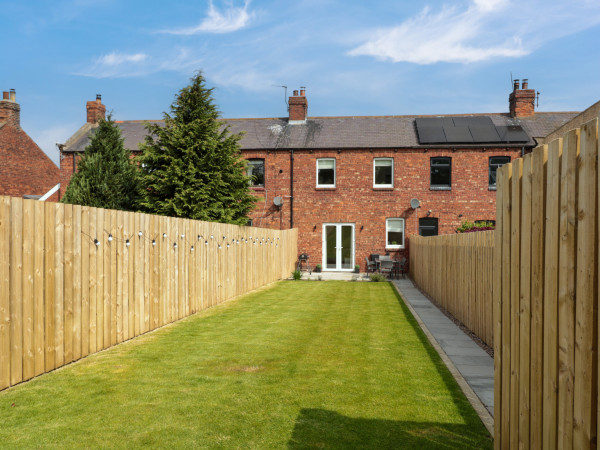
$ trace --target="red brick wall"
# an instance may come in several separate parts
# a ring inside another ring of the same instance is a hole
[[[318,151],[298,150],[294,152],[294,226],[299,229],[298,251],[308,253],[313,265],[322,262],[323,223],[355,223],[355,261],[364,271],[365,257],[373,253],[385,254],[386,218],[405,218],[405,237],[418,233],[418,218],[425,217],[428,210],[439,220],[439,234],[453,233],[463,220],[495,220],[495,191],[489,189],[488,179],[489,157],[508,155],[513,159],[520,156],[520,149],[508,150],[502,148],[485,150],[459,149],[455,151],[414,149],[393,151],[346,150],[340,151]],[[265,158],[265,188],[252,188],[256,195],[262,198],[251,215],[255,226],[286,229],[290,227],[290,151],[243,151],[244,158]],[[452,189],[448,191],[430,191],[430,157],[447,156],[452,157]],[[394,188],[373,188],[373,160],[376,156],[394,158]],[[324,157],[336,159],[336,189],[316,188],[316,159]],[[274,207],[273,200],[275,196],[282,196],[285,202],[281,208]],[[414,211],[409,205],[412,198],[418,198],[422,207]],[[406,249],[389,252],[407,256],[408,243],[406,239]]]
[[[59,182],[59,169],[50,159],[22,129],[6,124],[0,128],[0,195],[20,197],[24,195],[43,195]],[[55,194],[50,200],[56,200]]]

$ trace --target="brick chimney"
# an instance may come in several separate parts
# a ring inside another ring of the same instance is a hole
[[[20,128],[20,105],[16,101],[16,94],[14,89],[10,89],[10,92],[4,91],[2,100],[0,102],[0,123],[4,122],[8,125],[16,128]]]
[[[97,93],[95,101],[89,101],[86,103],[87,117],[87,122],[93,124],[97,123],[101,119],[105,119],[106,107],[102,104],[101,99],[101,95]]]
[[[513,117],[526,117],[534,115],[535,97],[536,94],[534,89],[528,89],[528,79],[523,79],[521,89],[519,89],[519,79],[514,80],[513,92],[509,96],[509,103],[510,115]]]
[[[293,96],[289,98],[289,123],[294,124],[305,123],[307,115],[307,108],[308,110],[307,100],[305,94],[305,88],[301,86],[300,94],[298,94],[298,90],[293,90]]]

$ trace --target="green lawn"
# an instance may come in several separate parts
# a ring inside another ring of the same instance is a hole
[[[492,448],[492,441],[481,422],[389,283],[286,281],[195,316],[9,390],[0,392],[0,446],[28,447],[122,447],[281,448]]]

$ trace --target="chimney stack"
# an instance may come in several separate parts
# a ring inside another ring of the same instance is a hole
[[[509,96],[509,108],[511,117],[526,117],[533,116],[535,112],[535,89],[528,89],[528,79],[523,79],[521,89],[519,89],[520,82],[517,78],[514,82],[513,90]]]
[[[288,124],[301,124],[306,122],[307,112],[308,107],[307,100],[305,93],[305,87],[301,87],[300,96],[297,89],[293,91],[293,96],[289,98],[289,117]]]
[[[100,119],[105,119],[106,107],[102,104],[101,99],[101,95],[97,93],[95,101],[89,101],[86,103],[87,117],[87,123],[97,124]]]
[[[10,89],[10,92],[4,91],[3,94],[2,99],[0,102],[0,123],[4,122],[8,125],[16,128],[20,128],[20,105],[16,101],[16,94],[15,89]]]

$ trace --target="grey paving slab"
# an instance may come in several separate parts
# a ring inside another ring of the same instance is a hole
[[[494,397],[493,375],[494,363],[493,359],[456,325],[451,321],[417,289],[409,279],[393,281],[402,297],[409,305],[426,334],[430,335],[435,341],[436,347],[452,373],[459,372],[458,377],[463,379],[467,386],[466,389],[474,393],[479,403],[473,405],[488,428],[492,433],[493,421]],[[469,392],[465,392],[469,400],[474,404]],[[488,413],[483,413],[481,409],[485,409]],[[461,380],[457,380],[462,387]]]

